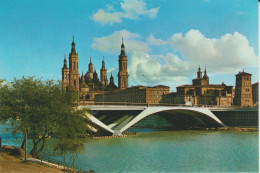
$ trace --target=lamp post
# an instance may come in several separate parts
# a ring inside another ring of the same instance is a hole
[[[148,81],[146,76],[145,75],[141,75],[146,78],[147,88],[148,86]]]
[[[102,87],[102,91],[103,103],[103,107],[104,105],[104,87]]]

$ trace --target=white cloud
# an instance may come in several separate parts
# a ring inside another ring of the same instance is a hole
[[[153,18],[156,17],[158,12],[159,8],[153,8],[149,10],[146,7],[146,3],[142,0],[124,0],[124,2],[119,4],[121,4],[121,8],[124,10],[124,16],[125,18],[134,19],[139,19],[137,18],[141,15],[145,15],[151,17],[149,18]]]
[[[113,6],[109,5],[107,5],[107,9],[106,11],[103,9],[99,9],[92,17],[92,19],[103,24],[108,24],[118,23],[122,22],[122,18],[133,19],[139,19],[139,16],[143,15],[151,18],[155,18],[157,15],[159,8],[155,8],[147,9],[146,7],[146,3],[142,0],[124,0],[124,1],[120,3],[122,11],[118,12],[114,11],[114,10]]]
[[[107,69],[107,73],[110,73],[117,70],[117,68],[115,67],[113,68],[112,68],[108,70]]]
[[[126,53],[130,53],[131,54],[143,52],[148,52],[148,46],[143,42],[135,40],[141,37],[140,36],[140,35],[133,33],[130,32],[126,30],[122,30],[120,31],[116,31],[110,35],[105,37],[98,38],[94,38],[94,43],[92,44],[92,48],[102,51],[109,52],[116,52],[120,53],[120,47],[122,38],[124,38],[124,43],[128,44],[127,45],[125,49],[126,49]]]
[[[182,34],[175,34],[168,40],[168,44],[171,45],[174,50],[180,51],[184,60],[190,63],[203,64],[207,64],[210,70],[215,73],[224,72],[236,72],[242,67],[247,66],[254,65],[258,64],[258,58],[254,52],[254,48],[250,46],[248,41],[246,37],[236,31],[234,34],[227,34],[218,39],[212,38],[206,38],[200,31],[196,30],[191,30],[184,35],[186,36],[182,36]]]
[[[151,85],[164,84],[172,86],[176,86],[180,84],[183,84],[183,82],[187,83],[187,75],[190,75],[192,70],[191,71],[190,65],[186,62],[182,61],[179,57],[171,53],[167,53],[166,55],[152,55],[146,54],[132,55],[131,58],[129,66],[129,70],[130,76],[132,80],[138,83],[142,83],[147,82]]]
[[[164,41],[160,39],[156,39],[151,33],[147,39],[148,43],[149,43],[153,45],[166,45],[167,43],[167,41]]]
[[[250,45],[246,37],[236,31],[234,34],[226,34],[219,38],[207,38],[198,30],[190,30],[184,35],[181,33],[173,34],[170,38],[165,40],[157,39],[151,34],[147,39],[146,42],[138,41],[143,39],[139,34],[133,33],[126,30],[122,30],[120,31],[116,31],[110,35],[99,38],[95,38],[92,47],[98,50],[108,52],[114,52],[119,53],[120,51],[121,38],[124,37],[125,41],[126,52],[128,56],[128,70],[130,77],[131,84],[141,84],[146,85],[147,81],[149,85],[164,84],[173,87],[184,84],[189,84],[188,77],[195,77],[199,64],[204,71],[204,64],[206,64],[209,75],[224,73],[237,73],[242,68],[246,66],[258,66],[258,57],[255,55],[254,50]],[[163,46],[171,46],[173,50],[160,54],[152,54],[148,45]],[[178,56],[175,52],[179,52]]]
[[[104,11],[103,9],[99,9],[98,12],[93,15],[93,19],[96,21],[98,21],[102,23],[102,24],[106,24],[108,23],[112,24],[114,23],[118,23],[122,22],[121,17],[122,17],[122,13],[118,12],[112,12],[112,13]]]

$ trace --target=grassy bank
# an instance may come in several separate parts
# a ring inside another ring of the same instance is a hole
[[[24,161],[24,152],[22,149],[18,149],[10,146],[3,146],[0,151],[0,172],[3,173],[39,173],[62,173],[63,171],[59,169],[49,167],[45,165],[45,166],[40,164],[34,163],[31,161]]]

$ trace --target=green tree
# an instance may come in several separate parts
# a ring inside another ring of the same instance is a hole
[[[85,109],[77,110],[77,104],[78,92],[70,88],[68,88],[66,92],[61,89],[61,84],[50,80],[42,81],[33,77],[26,78],[24,77],[21,79],[15,79],[9,83],[1,83],[0,88],[0,107],[1,121],[5,122],[9,121],[13,133],[18,133],[27,134],[28,138],[32,140],[33,146],[30,153],[33,157],[38,157],[45,145],[46,141],[50,136],[61,139],[62,138],[72,140],[76,140],[76,138],[84,138],[86,135],[86,125],[85,120],[83,117],[87,110]],[[80,141],[78,140],[79,144],[83,145]]]

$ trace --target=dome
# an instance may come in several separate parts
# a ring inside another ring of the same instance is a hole
[[[91,82],[93,79],[93,73],[89,72],[87,72],[85,76],[87,81],[87,82]]]

